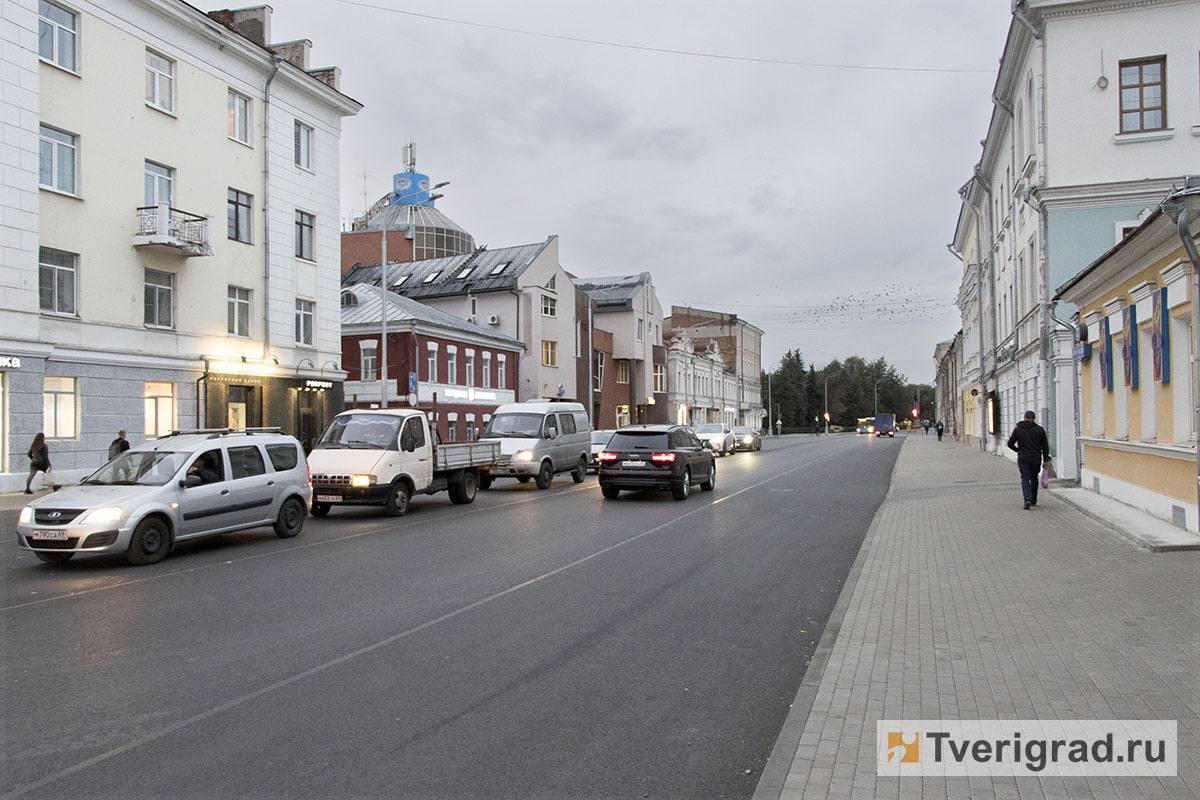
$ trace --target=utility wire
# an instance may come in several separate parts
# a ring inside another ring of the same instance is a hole
[[[994,69],[967,69],[877,66],[858,64],[842,64],[771,59],[645,46],[575,37],[487,24],[403,10],[356,0],[337,0],[339,3],[430,20],[483,29],[570,42],[625,49],[710,59],[803,67],[888,72],[969,74],[994,74]]]

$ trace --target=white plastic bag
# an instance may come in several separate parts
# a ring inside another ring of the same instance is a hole
[[[58,484],[51,468],[41,472],[40,483],[41,488],[48,489],[52,489]]]
[[[1040,481],[1041,488],[1045,489],[1048,488],[1050,479],[1050,471],[1048,466],[1044,466],[1041,472]]]

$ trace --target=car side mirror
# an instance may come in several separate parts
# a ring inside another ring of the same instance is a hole
[[[558,434],[557,428],[553,427],[549,427],[546,431],[546,435],[548,439],[553,439],[557,438]]]
[[[179,484],[181,488],[190,488],[202,485],[203,481],[198,475],[187,475],[184,479],[180,480]]]
[[[403,452],[414,452],[416,447],[414,438],[406,435],[401,437],[400,447]]]

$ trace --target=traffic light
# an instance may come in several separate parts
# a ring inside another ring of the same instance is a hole
[[[823,416],[824,416],[825,421],[829,421],[830,417],[830,416],[829,412],[825,411]]]
[[[919,413],[919,412],[918,408],[913,408],[912,411],[912,415],[914,419],[918,417]]]

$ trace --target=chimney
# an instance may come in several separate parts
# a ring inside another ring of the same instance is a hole
[[[208,12],[208,16],[220,24],[239,34],[258,45],[265,47],[271,37],[270,26],[272,10],[268,4],[254,7],[241,9],[227,9]]]
[[[341,71],[339,67],[334,66],[332,67],[309,69],[307,73],[336,91],[340,91],[340,79]]]
[[[311,40],[304,39],[268,45],[268,49],[275,53],[294,66],[307,72],[308,68],[309,53],[312,45]]]

